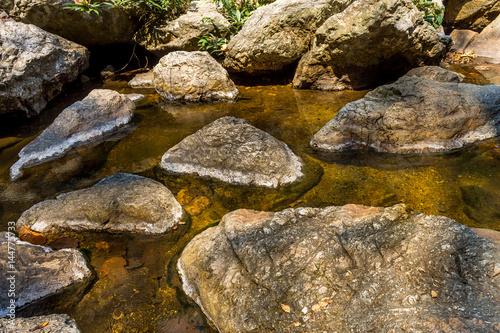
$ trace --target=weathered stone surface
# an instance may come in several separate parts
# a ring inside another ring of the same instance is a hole
[[[135,88],[154,88],[154,82],[153,84],[154,76],[153,71],[149,71],[149,72],[138,74],[128,83],[130,87]]]
[[[168,21],[162,24],[155,25],[152,29],[146,26],[140,30],[135,39],[138,43],[149,51],[160,57],[174,51],[195,51],[199,50],[198,43],[199,38],[211,34],[217,34],[218,30],[228,29],[229,23],[225,17],[218,12],[216,3],[204,1],[193,1],[187,9],[186,13],[172,21]],[[203,22],[204,17],[214,22],[207,21]],[[149,28],[149,32],[146,28]]]
[[[8,307],[11,303],[11,298],[8,294],[11,287],[11,281],[15,280],[15,304],[18,308],[63,290],[77,283],[83,283],[91,276],[91,272],[80,252],[74,249],[64,249],[55,251],[47,247],[36,245],[21,241],[11,233],[1,232],[0,237],[0,317],[5,317],[10,311]],[[9,256],[14,257],[13,264],[9,263]],[[15,273],[11,273],[14,269]],[[14,275],[14,279],[10,279]]]
[[[467,52],[474,50],[477,55],[491,58],[489,62],[496,63],[500,63],[500,16],[499,16],[489,25],[470,43],[466,49],[466,53]],[[500,0],[498,3],[500,4]]]
[[[478,34],[477,32],[470,30],[465,30],[455,29],[450,33],[450,37],[452,38],[454,43],[451,48],[453,50],[464,51],[471,42]]]
[[[5,332],[17,333],[34,332],[38,331],[42,333],[81,333],[77,326],[75,320],[64,314],[51,314],[51,315],[31,317],[29,318],[16,318],[13,325],[9,324],[12,323],[7,319],[0,319],[0,331]],[[38,328],[45,323],[48,324],[42,328]]]
[[[423,18],[422,14],[410,0],[358,0],[342,12],[331,17],[317,30],[311,50],[303,57],[299,63],[293,82],[295,88],[308,88],[326,90],[361,89],[368,86],[384,75],[400,73],[402,74],[411,68],[427,64],[434,64],[438,63],[451,44],[451,38],[437,33]]]
[[[130,174],[119,173],[102,180],[92,187],[59,195],[56,199],[43,201],[24,212],[17,222],[17,230],[25,226],[44,235],[58,234],[67,231],[96,231],[119,232],[130,232],[152,234],[159,234],[171,229],[184,218],[184,213],[182,208],[168,188],[154,180]]]
[[[445,0],[444,3],[445,7],[444,20],[444,25],[450,29],[468,29],[480,32],[500,14],[500,2],[497,0]]]
[[[103,9],[99,15],[85,13],[80,11],[67,10],[62,7],[75,1],[72,0],[0,0],[0,10],[5,10],[9,15],[17,20],[26,23],[33,24],[45,30],[86,46],[93,46],[106,45],[120,43],[131,43],[133,35],[139,26],[138,18],[134,12],[125,10],[120,8]]]
[[[348,104],[340,110],[336,116],[314,135],[310,145],[315,149],[327,151],[370,149],[380,152],[405,153],[442,152],[456,149],[475,142],[500,135],[500,86],[495,85],[483,86],[453,82],[439,82],[420,77],[406,75],[394,83],[377,88],[359,100]]]
[[[271,326],[275,332],[495,332],[500,329],[500,279],[494,276],[496,266],[500,265],[500,246],[476,235],[469,229],[446,217],[425,215],[406,211],[404,204],[386,208],[348,205],[341,207],[287,209],[280,212],[262,212],[247,210],[238,210],[225,215],[219,225],[205,231],[193,239],[184,250],[178,263],[184,290],[200,307],[220,332],[267,332]]]
[[[61,92],[63,85],[76,79],[88,66],[89,54],[86,48],[57,36],[46,32],[36,26],[17,22],[9,19],[0,19],[0,113],[20,112],[25,113],[28,117],[37,115],[46,107],[47,103]]]
[[[257,9],[245,23],[241,31],[234,37],[228,45],[228,49],[224,64],[230,71],[238,72],[257,73],[283,70],[292,65],[304,55],[308,50],[315,31],[319,28],[328,17],[345,9],[354,0],[278,0],[273,3]]]
[[[303,165],[301,159],[292,152],[287,145],[268,134],[252,126],[244,120],[230,117],[223,117],[207,125],[197,132],[187,137],[164,154],[159,167],[168,173],[193,174],[202,177],[215,178],[229,183],[243,185],[255,185],[275,188],[298,181],[303,177],[302,169]]]
[[[214,59],[210,56],[208,52],[193,52],[177,51],[169,54],[161,58],[159,64],[155,66],[153,70],[154,76],[154,85],[158,93],[167,100],[171,101],[190,102],[220,100],[235,100],[239,93],[236,87],[225,69]]]
[[[135,104],[128,98],[114,91],[105,89],[97,89],[92,91],[81,101],[76,102],[61,112],[51,125],[41,133],[38,137],[23,148],[19,153],[20,159],[10,168],[11,179],[15,180],[22,175],[22,168],[30,167],[63,156],[75,147],[99,140],[112,133],[130,121],[134,114]]]
[[[456,73],[437,66],[425,66],[423,67],[419,67],[412,69],[406,73],[406,77],[418,77],[427,79],[439,82],[454,82],[458,83],[463,81],[464,75]]]

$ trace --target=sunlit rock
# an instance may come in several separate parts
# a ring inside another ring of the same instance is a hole
[[[22,168],[33,166],[63,156],[76,147],[103,139],[128,123],[134,115],[135,105],[129,98],[114,91],[103,89],[97,89],[92,91],[81,101],[76,102],[61,112],[51,125],[41,133],[38,137],[23,148],[19,153],[19,159],[10,169],[11,180],[14,180],[22,176]]]
[[[184,291],[196,302],[220,332],[266,332],[270,326],[276,332],[434,332],[438,330],[473,332],[497,330],[500,319],[500,281],[498,277],[500,264],[500,245],[478,236],[468,228],[446,217],[425,215],[408,211],[403,204],[387,208],[369,207],[357,205],[288,209],[278,212],[261,212],[249,210],[237,210],[225,215],[219,225],[205,231],[193,239],[185,248],[178,263]]]
[[[500,2],[496,0],[466,0],[468,1],[460,0],[444,0],[445,9],[444,14],[444,25],[449,29],[468,29],[479,32],[494,20],[500,13]]]
[[[34,332],[40,329],[40,332],[61,333],[81,333],[77,326],[75,320],[64,314],[53,314],[26,318],[16,318],[13,322],[13,326],[8,318],[0,319],[0,330],[3,332],[17,333]]]
[[[84,47],[47,32],[33,25],[16,22],[12,19],[0,19],[0,113],[22,113],[29,117],[37,115],[46,107],[47,103],[60,93],[65,84],[73,81],[88,67],[89,51]]]
[[[475,37],[467,47],[465,52],[469,52],[474,51],[477,55],[490,58],[489,61],[496,64],[500,63],[500,15],[495,20],[484,29],[479,35]],[[499,12],[500,10],[500,3],[499,5]]]
[[[227,101],[236,100],[239,93],[235,85],[224,68],[206,52],[197,51],[197,52],[176,51],[169,54],[161,58],[159,64],[155,66],[153,70],[154,76],[154,85],[158,93],[167,101],[192,102],[207,102],[217,100],[222,100]]]
[[[80,252],[74,249],[64,249],[55,251],[50,248],[21,241],[11,233],[0,232],[0,317],[5,317],[10,311],[9,307],[12,301],[18,308],[59,292],[75,284],[85,283],[92,274]],[[14,289],[13,296],[9,296],[9,289]]]
[[[34,231],[47,235],[59,234],[68,231],[97,231],[160,234],[170,230],[186,217],[181,206],[167,187],[160,183],[151,179],[129,174],[119,173],[102,180],[92,187],[59,195],[56,199],[40,202],[24,212],[17,222],[17,228],[27,227]]]
[[[182,174],[190,174],[208,178],[213,178],[233,184],[244,185],[255,185],[275,188],[298,181],[303,177],[303,161],[292,152],[288,146],[265,132],[254,127],[244,120],[230,117],[223,117],[207,125],[197,132],[187,137],[164,154],[159,168],[169,173]]]
[[[358,101],[352,102],[343,107],[336,116],[314,135],[310,145],[315,149],[325,151],[341,151],[361,149],[370,149],[379,152],[406,153],[444,152],[460,148],[478,141],[498,136],[500,132],[500,86],[496,85],[481,86],[456,82],[459,78],[453,73],[448,76],[451,82],[441,82],[428,79],[430,73],[421,73],[423,77],[415,76],[420,72],[414,71],[404,76],[394,83],[377,88]],[[440,69],[438,75],[440,79],[446,81],[447,76],[441,73],[445,70]]]
[[[154,77],[152,69],[151,71],[145,73],[141,73],[134,76],[134,77],[128,84],[130,87],[138,89],[143,88],[154,88],[154,84],[153,81]]]

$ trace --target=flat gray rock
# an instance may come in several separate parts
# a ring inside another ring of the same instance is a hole
[[[153,68],[154,78],[154,85],[156,90],[165,100],[175,102],[208,102],[217,100],[228,101],[232,101],[237,99],[239,92],[235,85],[224,68],[213,58],[205,51],[190,52],[180,51],[169,53],[169,54],[161,58],[159,63]]]
[[[46,106],[48,102],[60,93],[64,85],[75,80],[88,66],[89,54],[88,50],[84,47],[47,32],[31,24],[26,24],[7,19],[0,19],[0,113],[21,113],[29,117],[38,115]]]
[[[500,86],[496,85],[481,86],[456,82],[457,78],[455,74],[443,75],[442,70],[437,75],[441,81],[448,78],[452,82],[440,82],[428,79],[430,74],[411,72],[392,84],[382,86],[372,91],[359,100],[348,104],[338,111],[336,116],[314,135],[310,145],[315,149],[329,152],[362,149],[369,149],[380,152],[401,153],[415,153],[444,152],[460,148],[482,140],[498,136],[500,132]]]
[[[302,169],[303,165],[301,159],[292,152],[287,145],[268,134],[254,127],[244,120],[230,117],[223,117],[207,125],[195,133],[187,137],[164,154],[159,168],[169,173],[182,174],[191,174],[203,177],[216,179],[233,184],[244,185],[255,185],[275,188],[298,181],[303,177]]]
[[[34,245],[22,241],[11,233],[0,232],[0,317],[8,316],[11,300],[15,301],[15,307],[19,308],[61,291],[77,283],[84,283],[92,274],[80,252],[75,249],[64,249],[56,251],[44,246]],[[15,281],[15,291],[13,297],[8,296],[12,286],[11,281]]]
[[[61,112],[51,125],[41,133],[38,137],[23,148],[19,153],[19,159],[10,169],[11,180],[14,180],[22,176],[22,168],[30,167],[63,156],[75,147],[98,141],[115,132],[121,127],[125,125],[132,119],[135,109],[135,104],[127,97],[114,91],[105,89],[95,89],[81,101],[76,102]]]
[[[184,290],[200,307],[219,332],[266,332],[270,330],[278,332],[430,332],[497,332],[500,316],[500,245],[478,236],[468,228],[446,217],[425,215],[408,211],[403,204],[387,208],[348,205],[340,207],[286,209],[279,212],[262,212],[247,210],[238,210],[225,215],[219,225],[209,229],[194,238],[185,248],[178,262]]]
[[[59,195],[56,199],[43,201],[24,212],[17,222],[17,230],[24,226],[46,235],[59,234],[68,231],[97,231],[143,233],[148,234],[161,234],[173,228],[184,218],[184,211],[168,188],[162,184],[149,178],[123,173],[119,173],[102,180],[92,187]]]
[[[0,319],[0,331],[7,330],[4,332],[19,333],[31,332],[50,333],[81,333],[77,326],[75,320],[64,314],[52,314],[50,315],[40,316],[25,318],[16,318],[13,324],[7,319]],[[47,322],[47,325],[43,329],[37,328]]]

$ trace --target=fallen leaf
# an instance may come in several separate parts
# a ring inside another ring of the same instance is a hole
[[[281,304],[281,308],[282,308],[284,312],[289,313],[290,313],[291,309],[290,306],[283,304]]]
[[[320,305],[318,304],[314,304],[312,307],[312,311],[318,311],[320,309]]]
[[[431,297],[433,298],[437,298],[438,297],[438,293],[436,291],[432,290],[431,293]]]
[[[45,322],[42,324],[36,327],[35,329],[41,329],[47,326],[48,325],[48,321],[46,322]]]

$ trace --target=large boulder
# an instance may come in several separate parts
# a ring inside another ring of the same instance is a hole
[[[48,235],[55,235],[69,231],[91,231],[128,232],[152,234],[161,234],[171,229],[184,219],[184,213],[182,208],[168,188],[154,180],[135,175],[119,173],[102,180],[92,187],[59,195],[56,199],[40,202],[23,213],[17,222],[17,230],[27,226],[33,231]]]
[[[169,101],[190,102],[221,100],[231,101],[237,99],[239,92],[235,85],[224,68],[206,52],[199,51],[195,52],[175,51],[161,58],[159,64],[155,66],[153,70],[154,78],[154,86],[158,93],[165,99]]]
[[[76,79],[88,66],[89,54],[87,49],[79,45],[52,34],[48,33],[33,25],[16,22],[10,19],[0,19],[0,113],[21,112],[29,117],[37,115],[46,107],[47,103],[61,92],[63,85]]]
[[[277,332],[495,332],[500,328],[500,245],[478,236],[468,228],[446,217],[425,215],[408,211],[403,204],[388,208],[348,205],[340,207],[286,209],[279,212],[262,212],[247,210],[238,210],[225,215],[219,225],[205,231],[193,239],[185,248],[178,263],[184,290],[200,307],[220,332],[267,332],[270,327]]]
[[[0,10],[4,10],[12,17],[18,21],[35,25],[45,30],[58,35],[75,42],[89,47],[132,42],[132,38],[139,25],[138,15],[131,11],[116,7],[108,9],[104,8],[101,10],[100,14],[90,13],[65,9],[64,7],[75,2],[72,0],[0,0]]]
[[[295,88],[330,90],[357,89],[365,88],[383,77],[392,76],[398,73],[404,74],[408,69],[422,65],[439,63],[451,44],[451,38],[440,34],[424,20],[423,15],[410,0],[358,0],[341,13],[331,17],[317,30],[311,50],[303,57],[299,63],[293,82]]]
[[[218,30],[223,30],[229,28],[229,23],[225,17],[219,12],[215,3],[204,1],[193,1],[187,9],[186,13],[172,21],[168,21],[162,24],[158,24],[153,27],[145,26],[141,29],[135,38],[138,43],[149,51],[156,55],[161,57],[173,51],[195,51],[199,50],[198,43],[199,38],[211,34],[218,34]]]
[[[22,168],[30,167],[63,156],[76,147],[101,140],[129,122],[134,114],[135,105],[129,98],[114,91],[105,89],[97,89],[92,91],[81,101],[76,102],[61,112],[51,125],[41,133],[38,137],[23,148],[19,153],[19,160],[10,168],[11,179],[15,180],[22,175]]]
[[[64,249],[55,251],[50,248],[21,241],[11,233],[5,232],[0,232],[0,317],[8,316],[12,309],[12,304],[19,308],[53,294],[60,292],[73,285],[86,283],[92,274],[80,252],[75,249]]]
[[[465,51],[467,52],[474,51],[477,55],[491,58],[490,62],[495,63],[500,63],[500,15],[495,20],[482,31],[479,35],[475,37],[472,41],[467,47]]]
[[[295,63],[308,51],[315,32],[330,16],[339,12],[346,8],[354,0],[278,0],[273,3],[257,9],[245,23],[241,31],[234,37],[228,45],[227,54],[223,65],[231,71],[253,73],[258,74],[264,72],[280,71],[289,67]]]
[[[457,82],[461,79],[455,75],[432,75],[449,82],[440,82],[426,78],[419,68],[416,72],[411,71],[394,83],[382,86],[368,93],[364,98],[350,103],[343,107],[332,120],[312,137],[311,146],[315,149],[326,151],[334,151],[364,149],[370,149],[380,152],[404,153],[443,152],[463,147],[481,140],[498,136],[500,132],[500,86],[496,85],[481,86]],[[446,70],[434,67],[435,71],[446,72]]]
[[[64,314],[53,314],[26,318],[17,318],[14,320],[4,319],[0,319],[0,331],[4,332],[17,333],[35,332],[39,329],[41,333],[81,333],[77,326],[75,320]],[[44,324],[43,329],[39,328]]]
[[[288,146],[265,132],[254,127],[244,120],[230,117],[223,117],[207,125],[195,133],[187,137],[164,154],[159,167],[168,173],[183,174],[193,174],[202,177],[214,178],[228,183],[242,185],[255,185],[275,188],[298,181],[303,177],[303,161],[291,151]]]
[[[447,29],[470,29],[479,32],[492,22],[500,13],[500,2],[497,0],[444,0],[445,9],[443,26],[444,24]]]

